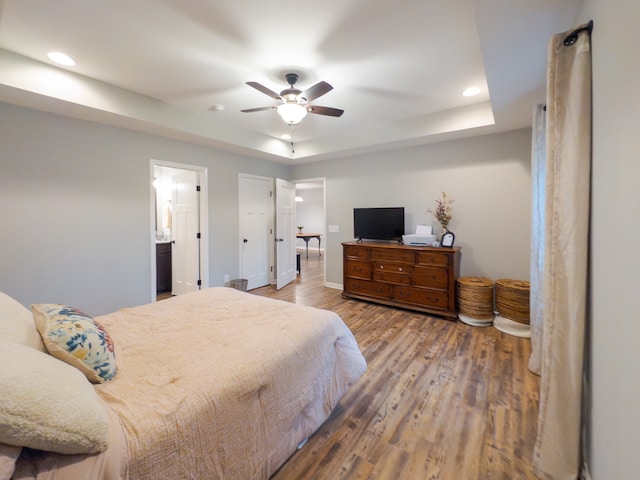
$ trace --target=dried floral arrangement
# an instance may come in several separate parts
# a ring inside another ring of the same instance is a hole
[[[435,210],[429,209],[428,208],[427,212],[432,214],[437,220],[440,224],[442,228],[442,233],[448,232],[448,225],[452,218],[452,214],[453,206],[452,208],[453,199],[449,198],[443,190],[441,198],[436,200],[436,206]]]

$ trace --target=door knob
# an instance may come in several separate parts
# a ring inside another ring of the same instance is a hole
[[[244,240],[243,238],[243,243],[247,243],[248,241],[249,240],[245,238]]]

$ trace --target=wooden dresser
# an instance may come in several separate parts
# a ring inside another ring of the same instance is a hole
[[[397,244],[345,242],[343,246],[343,296],[425,312],[450,318],[457,318],[456,299],[456,280],[459,274],[460,254],[460,247],[450,248],[401,245]]]

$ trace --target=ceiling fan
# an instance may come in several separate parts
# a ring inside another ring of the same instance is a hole
[[[273,98],[282,102],[276,106],[261,107],[241,110],[241,112],[248,113],[269,110],[276,110],[283,120],[290,125],[295,125],[300,123],[308,113],[338,117],[342,115],[344,110],[329,107],[309,105],[310,102],[334,89],[331,85],[323,81],[319,82],[306,90],[302,91],[294,87],[299,77],[297,73],[287,73],[285,78],[290,87],[282,90],[279,94],[256,82],[247,82],[248,85]]]

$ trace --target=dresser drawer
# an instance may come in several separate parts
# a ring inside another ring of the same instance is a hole
[[[389,271],[374,270],[373,275],[373,280],[377,281],[396,284],[403,285],[411,285],[411,276],[407,273],[397,273]]]
[[[371,279],[371,263],[366,261],[352,260],[345,260],[345,276],[350,277],[365,279]]]
[[[360,294],[379,298],[390,299],[392,291],[392,285],[388,284],[356,279],[350,278],[346,278],[344,287],[347,292],[355,294]]]
[[[415,263],[415,253],[411,251],[392,248],[381,248],[372,250],[371,255],[372,260],[389,260],[398,262]]]
[[[373,263],[375,271],[381,271],[399,273],[404,273],[409,274],[411,271],[411,264],[385,261],[374,261]]]
[[[360,259],[364,260],[369,259],[369,251],[370,251],[367,247],[354,245],[344,246],[344,256],[347,258],[353,258]]]
[[[446,310],[448,307],[448,295],[447,291],[436,290],[399,286],[394,286],[393,291],[393,299],[402,302],[433,308]]]
[[[429,266],[415,265],[412,269],[412,284],[415,286],[446,290],[449,285],[448,271],[446,268]]]
[[[430,265],[436,265],[447,266],[449,261],[450,256],[446,253],[432,252],[421,252],[417,254],[417,264]]]

